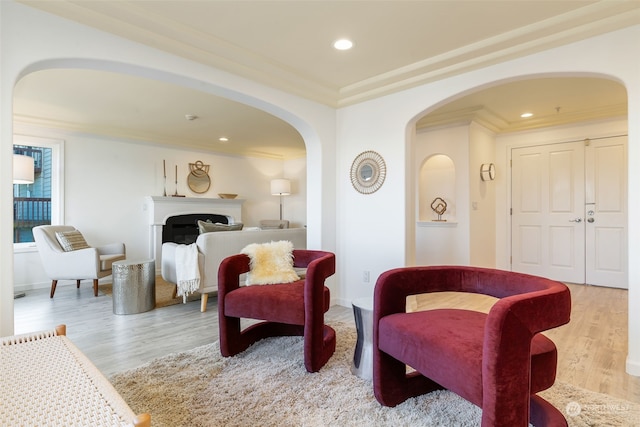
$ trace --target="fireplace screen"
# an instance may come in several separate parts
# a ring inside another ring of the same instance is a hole
[[[162,231],[162,243],[169,242],[174,242],[180,244],[190,244],[195,242],[199,234],[197,220],[208,221],[215,223],[230,224],[231,218],[225,215],[213,214],[186,214],[168,217]]]

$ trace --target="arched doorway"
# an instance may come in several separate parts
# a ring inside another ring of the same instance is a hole
[[[313,149],[318,150],[318,137],[314,132],[313,127],[303,119],[281,108],[256,99],[250,99],[245,95],[220,88],[211,83],[205,83],[161,71],[143,69],[130,65],[91,61],[71,61],[67,63],[44,63],[36,65],[23,77],[27,78],[34,73],[47,73],[52,67],[59,71],[78,70],[89,72],[114,72],[124,78],[147,79],[153,82],[176,86],[181,90],[194,92],[196,87],[207,92],[197,94],[209,99],[222,98],[216,94],[223,93],[228,96],[224,100],[227,106],[231,103],[241,104],[239,100],[247,103],[240,106],[250,112],[250,117],[243,121],[243,126],[247,128],[247,123],[258,122],[265,116],[270,116],[270,123],[294,131],[303,142],[303,147],[307,142]],[[285,173],[294,174],[293,185],[294,193],[288,201],[291,209],[295,208],[304,215],[303,219],[297,219],[298,226],[306,225],[306,207],[308,200],[306,189],[307,159],[303,157],[288,163],[281,159],[273,160],[265,168],[265,163],[252,159],[246,161],[251,173],[238,178],[238,181],[249,181],[250,177],[258,176],[264,178],[254,186],[263,199],[263,206],[268,207],[267,202],[273,206],[273,215],[277,218],[278,208],[278,199],[272,196],[268,189],[270,176],[280,177]],[[134,160],[138,162],[135,166],[136,170],[130,173],[138,177],[129,181],[130,185],[137,187],[146,182],[151,182],[156,188],[146,192],[151,195],[162,195],[162,158],[147,157],[140,162],[140,156],[145,157],[143,153],[164,146],[158,141],[153,141],[148,138],[138,141],[131,135],[120,135],[118,143],[132,142],[137,148]],[[95,158],[100,158],[101,150],[93,150],[97,157],[80,158],[76,151],[67,149],[68,161],[83,168],[90,168],[107,164],[112,165],[114,174],[120,175],[122,170],[127,168],[131,158],[128,153],[112,151],[110,159],[103,158],[104,161],[97,162]],[[15,258],[30,258],[25,261],[17,260],[13,270],[18,269],[22,266],[37,266],[39,262],[38,255],[35,251],[22,251]],[[38,268],[26,268],[22,278],[17,271],[13,271],[14,283],[19,284],[27,283],[32,284],[39,280],[30,276]],[[185,165],[200,158],[201,153],[206,151],[203,147],[190,146],[188,150],[193,155],[187,159],[180,159],[181,165]],[[145,243],[136,237],[130,237],[129,247],[135,256],[136,245],[144,249]],[[173,166],[179,162],[168,158],[168,176],[170,185],[174,185]],[[88,179],[73,179],[71,184],[80,187],[91,181]],[[88,136],[88,132],[83,136],[89,144],[99,143],[99,138]],[[88,94],[98,100],[100,96],[96,89]],[[105,86],[102,96],[114,95]],[[86,189],[97,193],[100,187],[96,185]],[[138,230],[146,230],[148,224],[139,224]],[[217,197],[217,192],[213,192],[205,197]],[[180,119],[186,123],[193,123],[186,120],[183,114]],[[179,156],[181,149],[176,149],[172,152]],[[186,183],[178,192],[184,194]],[[129,215],[126,221],[131,221],[133,215]],[[83,66],[92,68],[89,70],[82,70]],[[230,159],[228,165],[233,165],[234,160]],[[112,208],[116,203],[106,203]],[[73,193],[66,192],[67,199]],[[59,103],[58,108],[63,108],[63,103]],[[309,161],[314,163],[319,156]],[[310,198],[314,199],[316,195],[311,193]],[[258,107],[270,110],[268,113]],[[262,183],[265,190],[259,190]],[[91,229],[84,229],[91,235]],[[303,140],[302,134],[306,136],[307,140]],[[108,200],[117,200],[113,196]],[[113,182],[106,179],[102,182]],[[169,194],[174,192],[173,186]],[[313,229],[318,230],[319,224]],[[25,132],[22,127],[19,132]],[[217,181],[221,180],[218,174]],[[296,127],[301,127],[299,132]],[[150,114],[155,113],[151,109]],[[233,96],[234,100],[228,98]]]
[[[473,265],[487,265],[511,270],[512,252],[520,249],[512,246],[511,215],[511,165],[505,146],[515,139],[520,141],[555,142],[580,134],[584,138],[581,128],[597,136],[619,134],[622,124],[626,133],[626,89],[617,82],[604,78],[571,76],[555,77],[532,78],[506,83],[497,83],[490,87],[462,94],[432,110],[417,121],[415,134],[432,134],[441,140],[449,135],[457,146],[461,151],[466,173],[461,182],[470,183],[457,196],[462,199],[457,211],[458,225],[464,235],[461,239],[468,250],[468,262]],[[496,180],[491,183],[482,181],[479,172],[480,165],[495,162]],[[427,156],[441,151],[439,147],[416,158],[417,165]],[[532,117],[521,119],[520,115],[530,109],[536,114]],[[495,254],[493,262],[482,255],[488,252]],[[544,140],[539,139],[546,129]]]

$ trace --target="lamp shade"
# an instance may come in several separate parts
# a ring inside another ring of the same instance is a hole
[[[291,185],[289,179],[275,179],[271,181],[271,195],[291,195]]]
[[[14,154],[13,157],[13,184],[30,184],[34,182],[34,159],[30,156]]]

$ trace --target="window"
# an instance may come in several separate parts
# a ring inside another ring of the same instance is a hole
[[[62,141],[44,140],[37,138],[15,136],[14,140],[13,153],[25,155],[34,158],[34,184],[13,184],[13,212],[14,216],[13,241],[15,245],[28,244],[34,242],[32,228],[39,225],[60,223],[62,202],[61,197],[62,192],[60,187],[61,177]]]

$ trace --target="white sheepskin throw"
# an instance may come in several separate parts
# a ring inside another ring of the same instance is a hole
[[[296,281],[300,279],[293,267],[293,243],[285,240],[267,243],[256,243],[248,245],[240,251],[250,257],[250,272],[247,274],[246,285],[259,285],[283,283],[288,283]]]

